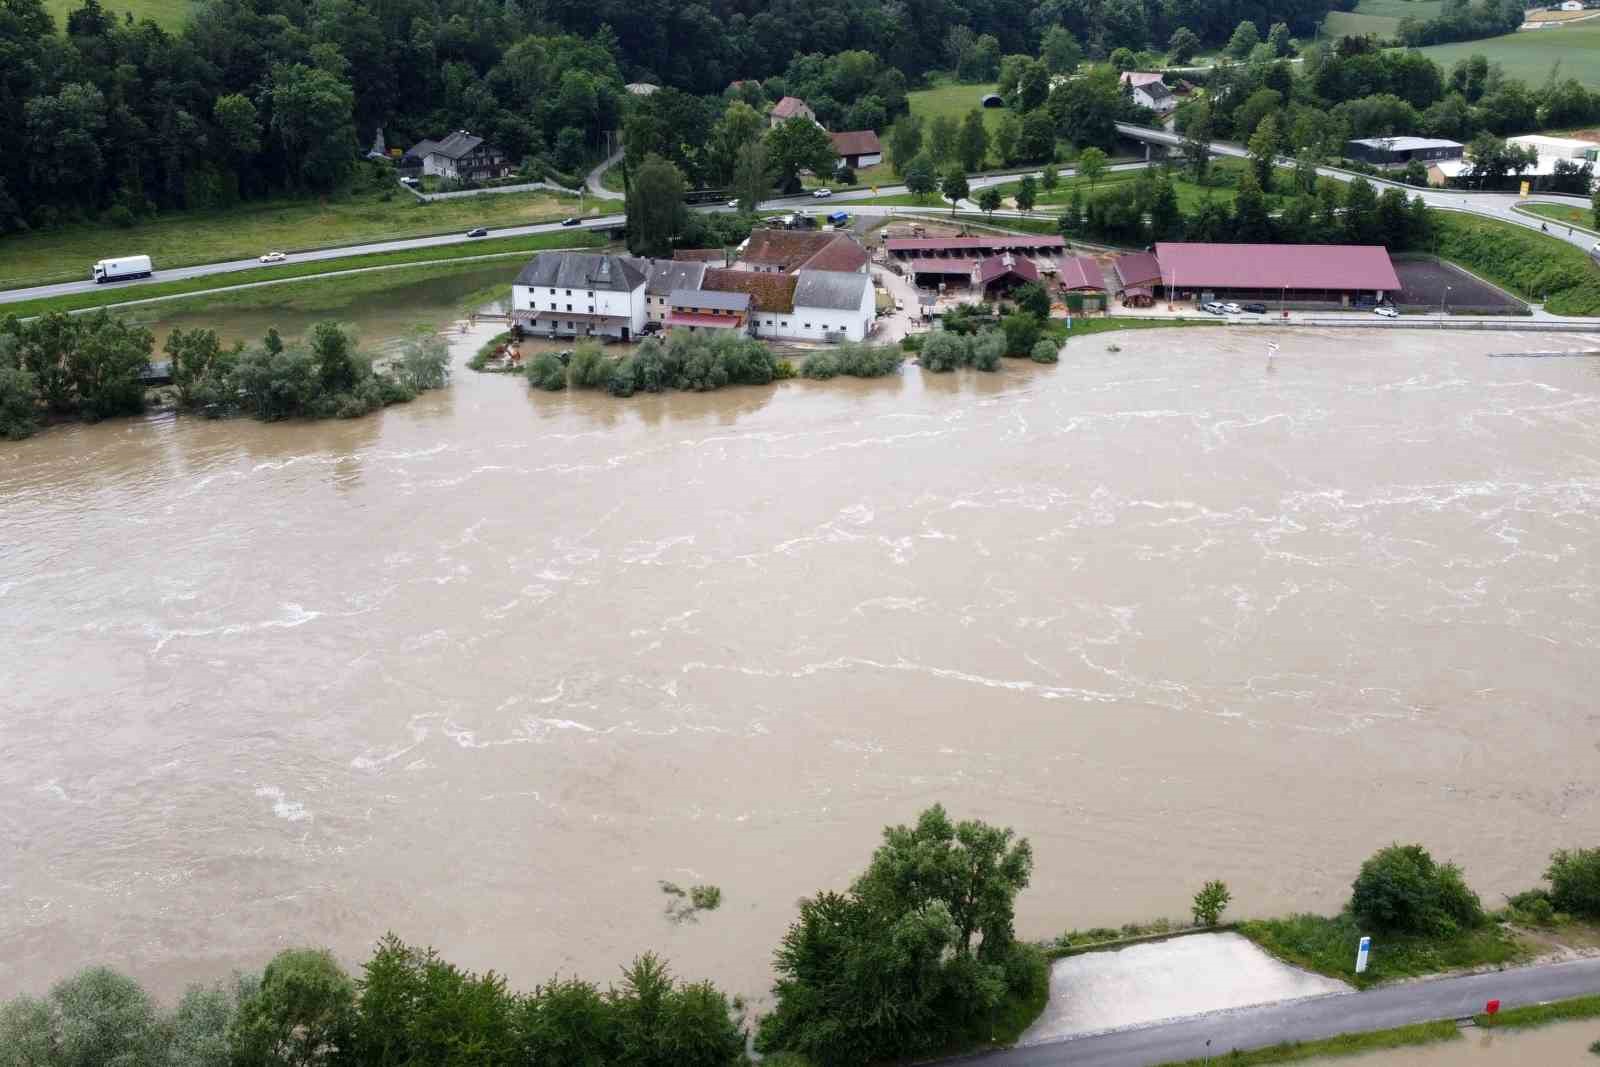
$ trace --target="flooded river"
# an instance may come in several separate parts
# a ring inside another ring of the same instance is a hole
[[[1141,331],[1074,342],[1056,368],[1012,363],[999,375],[901,376],[631,399],[531,393],[518,379],[459,372],[452,388],[361,421],[278,425],[160,417],[54,429],[0,453],[0,996],[36,989],[92,960],[127,968],[164,992],[302,943],[327,944],[355,963],[386,929],[527,986],[558,971],[605,979],[641,949],[664,951],[679,972],[759,995],[796,897],[845,882],[865,865],[881,828],[932,803],[1015,827],[1036,849],[1034,885],[1019,900],[1022,935],[1183,913],[1202,880],[1225,878],[1243,915],[1339,907],[1361,858],[1392,840],[1418,840],[1460,863],[1489,902],[1535,881],[1551,848],[1596,843],[1600,813],[1600,358],[1491,358],[1490,352],[1600,348],[1600,336],[1288,331],[1270,364],[1260,330]],[[659,880],[720,885],[723,908],[680,926],[664,916]],[[458,363],[494,330],[458,336]]]

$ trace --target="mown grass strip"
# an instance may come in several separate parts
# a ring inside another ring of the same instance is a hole
[[[1438,1021],[1383,1030],[1341,1035],[1332,1038],[1302,1042],[1289,1042],[1254,1050],[1222,1052],[1206,1057],[1165,1064],[1161,1067],[1253,1067],[1257,1065],[1289,1063],[1325,1057],[1348,1056],[1396,1048],[1440,1043],[1460,1039],[1460,1032],[1452,1021]]]
[[[605,243],[602,237],[586,232],[560,232],[368,254],[243,270],[174,281],[84,292],[0,305],[0,317],[14,315],[25,318],[57,311],[70,312],[104,307],[131,306],[178,296],[220,292],[271,283],[305,279],[332,274],[461,260],[480,260],[546,249],[595,247]]]
[[[1506,1009],[1492,1016],[1482,1013],[1475,1015],[1474,1020],[1479,1027],[1491,1028],[1528,1028],[1562,1022],[1600,1017],[1600,994],[1572,999]]]
[[[1296,966],[1345,981],[1361,989],[1386,981],[1475,967],[1504,965],[1523,961],[1532,954],[1526,945],[1495,923],[1446,936],[1383,935],[1373,939],[1367,972],[1357,975],[1353,969],[1362,930],[1350,916],[1293,915],[1285,918],[1241,922],[1237,930],[1268,952]]]

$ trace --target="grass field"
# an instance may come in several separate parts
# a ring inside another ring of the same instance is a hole
[[[1377,1051],[1460,1040],[1462,1035],[1453,1021],[1444,1020],[1379,1031],[1343,1035],[1315,1041],[1286,1043],[1245,1052],[1231,1051],[1218,1056],[1167,1064],[1162,1067],[1251,1067],[1357,1055]]]
[[[158,272],[167,268],[253,257],[269,250],[299,251],[372,241],[451,232],[477,225],[502,226],[554,221],[575,212],[576,199],[545,193],[493,194],[422,204],[409,194],[399,190],[387,201],[377,192],[333,199],[265,202],[216,213],[174,213],[121,230],[91,223],[0,238],[0,289],[87,278],[90,264],[110,254],[149,254]],[[591,215],[611,208],[589,201]]]
[[[136,20],[151,19],[172,32],[180,29],[193,7],[192,0],[111,0],[103,6],[105,11],[120,18],[130,11]],[[45,0],[44,6],[54,19],[58,30],[64,32],[69,13],[81,6],[81,0]]]
[[[1443,10],[1443,0],[1360,0],[1353,12],[1329,12],[1322,31],[1329,37],[1375,35],[1381,38],[1391,38],[1396,35],[1400,21],[1407,16],[1422,20],[1432,19]]]
[[[1558,204],[1538,203],[1525,203],[1517,206],[1520,211],[1553,220],[1559,224],[1572,227],[1583,232],[1600,235],[1595,229],[1593,210]]]
[[[1375,939],[1367,972],[1357,975],[1354,970],[1356,949],[1362,933],[1354,919],[1346,915],[1334,917],[1295,915],[1281,919],[1243,921],[1237,930],[1269,952],[1291,964],[1365,988],[1384,981],[1439,973],[1448,970],[1518,962],[1531,954],[1526,946],[1494,924],[1449,937],[1419,937],[1392,935]]]
[[[1227,184],[1201,186],[1185,178],[1181,170],[1173,171],[1173,183],[1182,211],[1192,214],[1207,198],[1231,206],[1236,195],[1236,176],[1247,164],[1245,160],[1229,159],[1213,159],[1213,172],[1227,176]],[[1091,190],[1088,182],[1079,176],[1063,177],[1056,188],[1047,192],[1041,189],[1036,201],[1036,210],[1066,205],[1076,190],[1085,200],[1110,188],[1135,181],[1142,171],[1112,171],[1098,181]],[[1009,197],[1015,195],[1017,183],[1008,183],[999,187],[1003,195]],[[1269,193],[1269,204],[1274,199]],[[1280,170],[1280,175],[1288,173]]]
[[[961,84],[940,86],[932,89],[914,91],[907,94],[908,105],[912,114],[921,116],[927,124],[940,115],[947,115],[959,122],[974,108],[980,108],[983,114],[986,128],[992,136],[1008,109],[1002,108],[981,108],[981,98],[996,89],[994,84]],[[923,135],[926,142],[927,130],[925,126]]]
[[[336,272],[464,259],[482,266],[486,256],[518,257],[541,249],[595,247],[604,243],[601,237],[585,233],[553,233],[488,240],[432,248],[412,249],[261,268],[238,272],[128,287],[96,288],[88,292],[0,305],[0,317],[11,315],[26,317],[56,311],[77,311],[123,303],[189,294],[213,293],[221,289],[287,279],[317,279],[331,287],[336,280],[322,277]],[[262,287],[297,291],[300,286]]]
[[[1560,60],[1561,77],[1574,77],[1590,89],[1600,89],[1600,18],[1571,26],[1516,33],[1475,41],[1433,46],[1421,49],[1422,53],[1448,70],[1453,64],[1474,54],[1483,54],[1492,62],[1500,63],[1508,76],[1521,79],[1535,89],[1544,83],[1553,65]]]
[[[1511,223],[1450,211],[1433,211],[1439,255],[1528,300],[1544,303],[1546,311],[1559,315],[1600,315],[1600,267],[1579,247]]]

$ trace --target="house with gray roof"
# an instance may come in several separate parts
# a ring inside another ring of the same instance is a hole
[[[874,290],[871,277],[864,273],[802,269],[797,273],[792,313],[762,313],[757,316],[756,335],[799,340],[839,341],[863,341],[871,330],[876,311]]]
[[[647,277],[645,292],[646,321],[664,322],[670,309],[669,299],[675,291],[700,289],[704,283],[706,272],[710,264],[702,260],[641,260],[637,261],[645,266]]]
[[[479,182],[507,176],[515,169],[504,153],[484,140],[464,130],[458,130],[439,140],[426,139],[415,144],[406,152],[401,164],[401,171],[435,176],[448,180],[466,182]]]
[[[668,329],[687,328],[692,332],[715,330],[748,330],[751,305],[750,293],[743,292],[698,289],[677,289],[668,297],[670,309],[665,321]]]
[[[597,337],[627,341],[639,337],[646,321],[645,290],[648,276],[640,261],[608,253],[572,252],[541,252],[520,271],[513,283],[512,321],[538,336]]]

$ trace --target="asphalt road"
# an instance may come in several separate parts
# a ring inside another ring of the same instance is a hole
[[[1600,993],[1600,958],[1484,974],[1395,984],[1364,992],[1331,995],[1192,1018],[1149,1027],[1112,1032],[943,1061],[948,1064],[971,1064],[991,1067],[1146,1067],[1293,1041],[1317,1040],[1345,1033],[1379,1030],[1441,1019],[1455,1019],[1483,1011],[1487,1000],[1498,999],[1507,1008]]]

